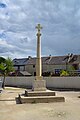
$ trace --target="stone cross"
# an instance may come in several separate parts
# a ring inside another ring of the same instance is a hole
[[[42,27],[39,23],[36,27],[37,30],[38,28],[38,33],[40,33],[40,31],[42,28]]]
[[[41,41],[40,37],[41,35],[40,31],[42,28],[40,24],[39,23],[36,27],[37,31],[38,29],[37,36],[37,51],[36,64],[36,77],[34,81],[33,80],[32,90],[35,91],[46,91],[46,82],[47,81],[43,80],[42,74],[42,70],[41,57]]]
[[[39,23],[36,27],[37,31],[38,29],[37,38],[37,52],[36,65],[36,80],[42,79],[41,75],[42,77],[42,71],[41,58],[41,42],[40,38],[41,34],[40,31],[42,28],[40,24]]]

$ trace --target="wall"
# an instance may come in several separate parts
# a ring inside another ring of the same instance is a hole
[[[47,71],[51,72],[54,72],[55,74],[55,69],[66,69],[66,65],[65,64],[63,65],[53,65],[46,64],[42,65],[42,72],[49,72]],[[36,65],[34,69],[33,66],[34,65],[26,65],[25,68],[25,70],[32,74],[33,76],[34,74],[35,71],[36,73]]]
[[[73,66],[72,65],[68,65],[66,66],[65,64],[61,65],[53,65],[47,64],[43,64],[42,67],[42,72],[52,72],[53,73],[54,72],[55,74],[55,69],[66,69],[67,66],[67,69],[71,67],[69,66]],[[34,72],[36,72],[36,64],[34,68],[33,65],[33,64],[28,65],[30,64],[25,65],[27,66],[20,66],[20,70],[23,71],[25,70],[30,73],[34,76]],[[17,70],[19,68],[15,66],[15,70]]]
[[[33,65],[26,65],[25,68],[26,71],[30,73],[34,76],[34,72],[36,72],[36,66],[34,69]]]
[[[6,77],[5,85],[18,86],[31,87],[32,85],[32,83],[35,78],[33,77]]]
[[[47,77],[45,78],[47,82],[45,83],[47,83],[47,87],[51,87],[60,88],[80,88],[80,77],[53,77],[49,78]]]
[[[53,65],[45,64],[47,65],[43,65],[43,72],[48,72],[46,71],[55,72],[55,69],[65,69],[66,68],[65,65]]]
[[[80,88],[80,77],[44,77],[44,80],[46,80],[46,85],[47,87],[62,88]],[[17,86],[24,86],[31,87],[34,79],[36,78],[34,77],[6,77],[6,85]]]

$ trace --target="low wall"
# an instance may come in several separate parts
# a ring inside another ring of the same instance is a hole
[[[46,77],[45,80],[46,78],[46,83],[47,87],[61,88],[76,88],[80,89],[80,77],[52,77],[50,78]]]
[[[53,88],[51,87],[56,88],[80,88],[80,77],[44,77],[44,80],[46,80],[46,86],[48,87],[50,87]],[[19,86],[32,87],[33,79],[34,81],[35,77],[6,77],[5,85],[6,83],[6,85],[15,86]]]
[[[34,81],[35,77],[6,77],[5,85],[16,86],[21,86],[28,87],[32,87],[33,79]]]

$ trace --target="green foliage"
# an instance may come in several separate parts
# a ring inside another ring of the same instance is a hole
[[[74,66],[69,66],[68,69],[70,71],[75,70]]]
[[[75,70],[74,66],[70,66],[69,65],[68,70],[70,76],[75,76],[76,74],[75,75]]]
[[[5,85],[5,76],[9,74],[10,72],[14,71],[13,67],[13,63],[11,59],[12,58],[7,57],[9,58],[6,59],[0,57],[1,58],[0,61],[0,71],[3,76],[4,76],[2,88],[3,87],[4,89]]]
[[[62,70],[60,74],[60,76],[69,76],[69,73],[67,71],[63,70]]]
[[[0,58],[0,64],[3,63],[5,63],[5,58],[1,57]]]
[[[5,61],[2,61],[0,64],[0,69],[1,73],[6,75],[10,72],[14,71],[13,67],[13,63],[11,59],[12,58],[7,57],[9,58],[5,59]]]
[[[1,63],[0,65],[0,69],[1,71],[5,71],[6,69],[6,67],[4,63]]]
[[[6,74],[8,74],[10,72],[14,71],[12,59],[11,61],[11,58],[8,57],[6,60],[5,65],[6,63]]]

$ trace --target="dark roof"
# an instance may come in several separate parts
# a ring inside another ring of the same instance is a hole
[[[49,59],[46,59],[44,64],[52,64],[56,65],[70,63],[71,64],[75,64],[80,63],[80,55],[73,55],[71,56],[67,55],[65,56],[51,56],[47,58]]]
[[[27,61],[27,64],[30,64],[35,65],[36,63],[36,58],[35,57],[30,59]]]
[[[15,58],[14,60],[13,58],[13,64],[16,65],[26,65],[27,63],[28,58],[23,58],[19,59]]]
[[[43,64],[64,64],[66,62],[64,60],[65,56],[54,56],[56,57],[52,56],[48,56],[50,57],[47,57],[47,60],[46,58],[44,62],[43,60]]]
[[[46,64],[53,65],[51,64],[57,65],[62,64],[66,64],[66,62],[71,63],[69,64],[73,63],[72,64],[80,63],[80,55],[74,55],[70,57],[71,56],[68,55],[64,56],[52,56],[42,57],[42,64]],[[36,57],[32,58],[28,59],[30,58],[15,59],[13,61],[14,65],[35,65],[36,63]]]

